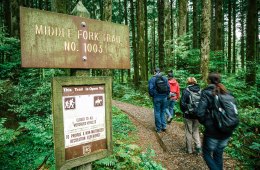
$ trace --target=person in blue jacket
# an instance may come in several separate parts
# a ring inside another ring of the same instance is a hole
[[[153,77],[149,80],[148,87],[149,94],[153,99],[154,110],[155,122],[155,129],[157,133],[160,133],[166,131],[166,119],[165,115],[167,106],[167,98],[170,92],[170,89],[167,78],[163,76],[162,75],[159,68],[154,69],[154,73]],[[158,89],[158,86],[157,81],[159,79],[163,80],[163,82],[161,85],[161,86],[165,86],[165,90],[163,92]]]

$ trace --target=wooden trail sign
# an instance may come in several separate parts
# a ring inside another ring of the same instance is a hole
[[[54,77],[52,83],[52,92],[53,104],[52,108],[53,112],[54,130],[54,145],[56,165],[56,169],[69,169],[106,157],[112,153],[112,120],[111,116],[112,88],[112,77],[99,77],[95,78],[91,77]]]
[[[68,15],[21,7],[20,8],[20,22],[21,44],[22,67],[47,68],[96,68],[103,69],[101,68],[120,69],[130,69],[129,33],[128,27],[124,25],[90,19]]]

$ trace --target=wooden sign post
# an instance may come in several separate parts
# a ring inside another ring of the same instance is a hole
[[[130,69],[129,35],[128,26],[74,16],[20,7],[20,17],[21,49],[22,67],[41,68],[64,68],[87,69]],[[112,77],[55,77],[52,82],[52,104],[54,128],[54,147],[56,163],[56,169],[69,169],[77,167],[77,169],[91,169],[90,163],[98,159],[104,158],[112,153],[112,124],[111,117]]]

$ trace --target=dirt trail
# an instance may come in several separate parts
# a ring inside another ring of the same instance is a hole
[[[155,133],[154,117],[153,110],[146,108],[133,105],[117,101],[113,101],[112,104],[120,109],[127,114],[128,114],[133,123],[137,126],[139,138],[141,139],[136,142],[140,146],[144,149],[149,148],[155,150],[157,156],[155,157],[156,161],[160,162],[168,170],[185,170],[189,169],[194,170],[206,170],[208,169],[201,155],[198,156],[194,154],[187,154],[185,151],[184,128],[184,124],[180,122],[173,121],[170,125],[167,126],[167,131],[159,134]],[[224,156],[224,169],[226,170],[231,169],[235,169],[236,161],[232,160],[226,156]]]

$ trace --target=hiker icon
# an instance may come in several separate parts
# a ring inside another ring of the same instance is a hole
[[[75,98],[65,98],[64,101],[64,107],[66,110],[71,109],[75,109],[76,107],[75,102]]]

